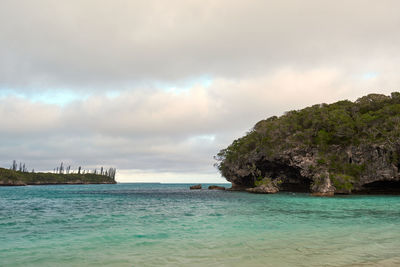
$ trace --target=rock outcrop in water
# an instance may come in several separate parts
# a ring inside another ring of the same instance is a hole
[[[251,188],[247,188],[246,191],[251,193],[268,194],[273,194],[279,192],[279,185],[281,182],[281,180],[277,179],[271,180],[273,179],[268,178],[264,178],[264,179],[260,181],[256,181],[255,184],[256,186]]]
[[[400,93],[395,92],[388,96],[377,94],[371,94],[363,97],[354,102],[345,100],[330,104],[320,104],[300,110],[287,112],[281,117],[273,117],[260,121],[245,136],[234,141],[230,146],[220,151],[216,157],[217,161],[217,166],[223,176],[232,183],[232,190],[246,190],[251,192],[274,191],[310,192],[315,195],[324,196],[330,196],[336,193],[357,193],[400,194]],[[270,180],[270,185],[264,182]]]
[[[197,190],[202,189],[202,185],[201,184],[197,184],[197,185],[190,186],[190,190]]]
[[[226,188],[222,186],[212,185],[207,188],[210,190],[225,190]]]

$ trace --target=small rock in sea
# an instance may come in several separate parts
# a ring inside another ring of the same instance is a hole
[[[246,189],[246,191],[251,193],[268,194],[273,194],[279,192],[279,189],[275,186],[271,184],[267,185],[262,185],[257,187],[251,188]]]
[[[210,190],[225,190],[225,187],[214,185],[212,185],[207,188]]]
[[[191,186],[190,187],[191,190],[196,189],[202,189],[202,185],[200,184]]]

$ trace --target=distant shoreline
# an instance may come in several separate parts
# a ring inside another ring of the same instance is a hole
[[[61,185],[87,185],[104,184],[117,184],[117,182],[111,183],[105,182],[102,182],[98,183],[45,183],[27,184],[1,184],[0,182],[0,187],[13,187],[30,186],[44,186]]]
[[[81,174],[79,173],[73,173],[69,174],[59,173],[24,172],[0,168],[0,186],[16,186],[39,185],[72,185],[95,184],[116,184],[115,179],[109,176],[105,175],[90,173]]]

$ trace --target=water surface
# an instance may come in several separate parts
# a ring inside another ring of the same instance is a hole
[[[0,187],[0,266],[197,266],[400,266],[400,196],[341,196],[330,198],[311,197],[306,194],[281,193],[273,195],[256,195],[247,193],[201,190],[189,191],[189,185],[175,184],[117,184],[113,185],[80,185]]]

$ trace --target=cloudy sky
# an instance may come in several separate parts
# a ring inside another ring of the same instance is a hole
[[[64,1],[42,0],[1,0],[0,5],[0,166],[9,167],[13,159],[24,162],[36,170],[51,170],[62,161],[75,168],[79,165],[92,169],[99,166],[112,166],[118,169],[117,180],[121,182],[133,181],[188,182],[224,182],[213,165],[213,155],[250,129],[257,121],[270,116],[322,102],[328,103],[343,99],[354,100],[358,97],[372,92],[388,94],[400,89],[400,1],[339,0],[335,1],[315,0],[243,1],[221,0],[74,0]]]

